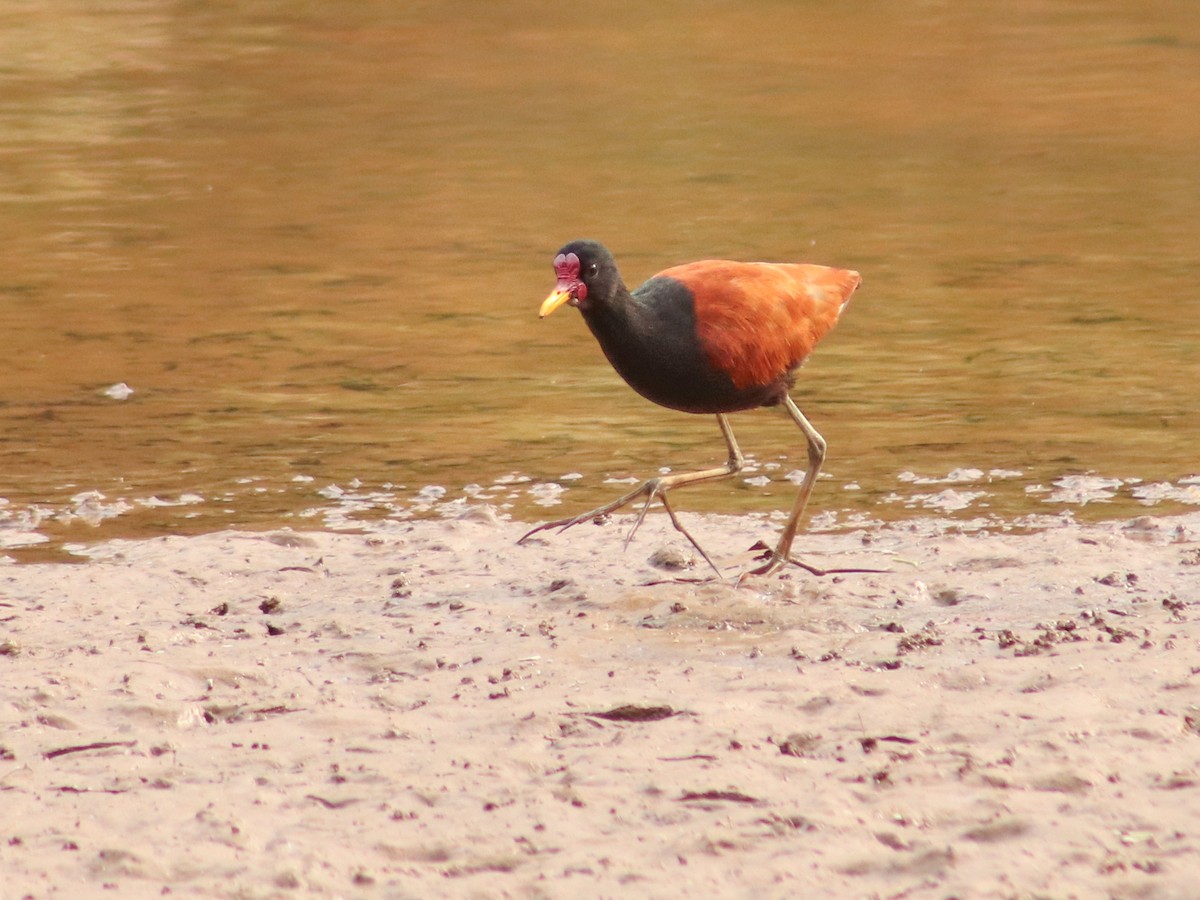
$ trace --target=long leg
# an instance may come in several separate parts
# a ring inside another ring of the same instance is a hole
[[[695,472],[674,474],[650,479],[638,487],[608,504],[578,515],[542,524],[532,529],[520,538],[518,543],[522,543],[532,535],[541,531],[557,528],[560,532],[580,523],[608,515],[641,497],[645,497],[645,501],[625,541],[627,546],[640,526],[651,504],[656,497],[661,499],[675,528],[685,536],[713,568],[717,568],[701,547],[682,525],[666,501],[666,492],[679,487],[731,477],[744,467],[744,458],[725,414],[717,414],[717,420],[728,449],[728,456],[725,465]]]
[[[786,410],[805,436],[807,443],[808,467],[792,509],[790,516],[778,543],[767,562],[759,568],[752,570],[751,574],[767,574],[790,562],[795,562],[789,555],[798,527],[825,457],[826,441],[806,418],[789,396],[785,395],[784,402]]]

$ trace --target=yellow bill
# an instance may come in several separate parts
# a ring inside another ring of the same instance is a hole
[[[569,301],[572,297],[572,291],[562,288],[556,288],[546,299],[540,307],[539,317],[544,318]]]

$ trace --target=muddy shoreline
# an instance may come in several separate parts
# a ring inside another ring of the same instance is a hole
[[[971,531],[934,519],[803,538],[806,560],[821,567],[876,567],[886,573],[689,583],[670,579],[707,577],[704,567],[664,569],[695,555],[658,515],[622,550],[624,518],[514,545],[525,525],[499,520],[484,509],[456,521],[405,522],[372,534],[239,532],[93,545],[85,565],[11,565],[0,569],[0,665],[6,687],[0,747],[2,897],[80,896],[80,891],[213,896],[579,896],[708,894],[827,897],[1192,896],[1200,830],[1200,514],[1088,525],[1066,523],[1028,534]],[[686,515],[690,530],[733,573],[750,560],[740,549],[771,535],[763,518]]]

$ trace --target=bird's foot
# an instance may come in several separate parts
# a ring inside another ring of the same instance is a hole
[[[647,500],[626,540],[627,545],[642,522],[647,508],[659,490],[658,479],[651,479],[635,489],[604,506],[570,517],[541,524],[533,528],[522,536],[516,543],[522,544],[531,536],[542,531],[557,529],[560,533],[571,527],[585,522],[602,519],[632,502],[642,495],[646,495]]]
[[[821,569],[787,554],[781,554],[778,549],[771,549],[760,541],[750,548],[751,551],[762,551],[755,559],[763,561],[763,564],[746,572],[739,578],[739,582],[749,575],[770,575],[789,565],[798,567],[817,577],[839,574],[885,573],[891,570],[867,568],[839,568]]]
[[[644,496],[645,500],[623,543],[627,547],[642,524],[653,501],[659,498],[673,525],[693,546],[719,577],[723,578],[719,569],[700,545],[681,523],[667,500],[667,491],[661,478],[653,478],[608,504],[578,515],[538,525],[523,535],[516,543],[521,544],[534,534],[546,530],[557,529],[559,533],[578,524],[603,518]]]

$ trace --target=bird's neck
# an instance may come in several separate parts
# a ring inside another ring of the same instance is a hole
[[[636,297],[631,294],[623,283],[618,283],[616,290],[601,300],[592,304],[583,310],[584,318],[593,334],[611,359],[610,349],[622,339],[641,332],[640,324],[645,320],[644,312]]]

